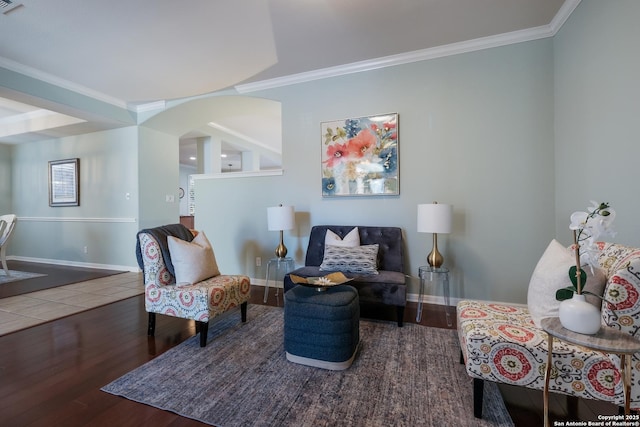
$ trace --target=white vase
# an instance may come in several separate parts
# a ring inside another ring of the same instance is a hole
[[[598,308],[586,301],[585,296],[574,293],[573,298],[562,301],[559,307],[559,318],[563,327],[574,332],[585,334],[594,334],[598,332],[601,326],[601,314]]]

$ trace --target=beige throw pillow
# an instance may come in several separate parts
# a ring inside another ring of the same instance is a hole
[[[326,230],[325,239],[325,246],[351,247],[355,247],[360,246],[360,242],[359,233],[358,227],[354,227],[348,234],[341,238],[335,233],[329,229]]]
[[[204,232],[199,232],[191,242],[190,242],[171,236],[167,238],[169,250],[174,268],[177,286],[181,286],[190,285],[215,276],[220,275],[213,249]]]
[[[531,277],[528,292],[527,302],[529,311],[536,326],[540,328],[540,323],[543,318],[558,316],[560,302],[555,299],[556,290],[572,285],[568,273],[569,269],[575,262],[575,256],[573,252],[559,243],[554,238],[548,246],[538,263]],[[602,269],[594,268],[594,273],[591,272],[591,267],[582,267],[587,274],[587,283],[584,289],[598,295],[602,296],[606,282],[606,278]],[[587,295],[587,301],[601,309],[601,300],[596,297]]]

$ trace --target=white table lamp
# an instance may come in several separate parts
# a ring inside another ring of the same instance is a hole
[[[284,258],[287,253],[287,249],[283,242],[283,230],[290,230],[294,228],[295,220],[294,206],[283,206],[281,203],[279,206],[267,208],[268,222],[268,231],[280,231],[280,242],[275,251],[276,256],[279,258]]]
[[[437,247],[437,233],[450,233],[452,228],[452,205],[444,204],[439,204],[435,202],[431,204],[422,204],[418,205],[417,220],[417,232],[433,233],[433,249],[427,258],[428,264],[432,267],[438,268],[442,265],[444,260]]]

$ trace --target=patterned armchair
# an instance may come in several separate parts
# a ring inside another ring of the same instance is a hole
[[[165,263],[166,253],[166,235],[173,235],[184,239],[184,233],[189,231],[181,224],[177,224],[154,229],[144,230],[138,233],[137,257],[144,272],[145,294],[145,308],[149,314],[148,335],[153,337],[155,330],[155,313],[188,319],[196,321],[196,328],[200,335],[200,346],[205,348],[209,322],[208,321],[240,305],[242,322],[246,321],[247,304],[250,296],[250,280],[248,276],[240,275],[225,275],[221,274],[190,285],[176,286],[175,277]]]
[[[469,375],[474,378],[474,415],[481,418],[483,381],[486,380],[543,390],[547,356],[547,333],[536,327],[526,306],[496,304],[482,301],[462,300],[457,305],[458,331],[463,361]],[[578,397],[608,401],[623,406],[624,396],[619,356],[595,351],[554,339],[552,359],[553,363],[549,387],[550,391]],[[636,336],[640,327],[640,249],[609,243],[600,243],[601,253],[598,261],[605,273],[606,279],[604,297],[608,302],[603,303],[601,309],[603,327],[611,327]],[[640,409],[640,353],[635,353],[632,360],[631,409]]]

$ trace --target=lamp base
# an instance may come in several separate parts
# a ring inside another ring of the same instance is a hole
[[[276,257],[281,258],[285,258],[287,254],[288,251],[286,247],[282,243],[276,248],[275,253]]]
[[[442,266],[444,260],[442,256],[438,250],[437,243],[437,233],[433,233],[433,248],[427,257],[427,262],[431,267],[438,268]]]
[[[275,248],[275,253],[276,257],[281,258],[285,258],[287,254],[288,251],[286,247],[283,242],[283,232],[281,229],[280,234],[280,242],[276,249]]]

